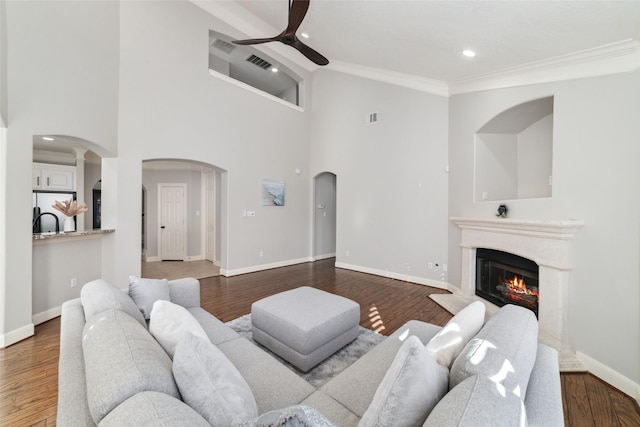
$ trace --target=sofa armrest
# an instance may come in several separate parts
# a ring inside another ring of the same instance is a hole
[[[170,298],[173,303],[180,305],[186,308],[195,307],[200,307],[200,284],[198,280],[194,278],[183,278],[169,281]]]
[[[63,303],[61,311],[60,344],[60,349],[58,371],[58,392],[57,425],[64,426],[95,426],[88,407],[84,360],[82,344],[82,335],[85,322],[84,311],[79,298]]]
[[[564,416],[562,402],[562,396],[558,358],[558,354],[556,350],[543,344],[538,344],[536,359],[529,381],[525,401],[525,405],[528,423],[529,426],[564,426]]]

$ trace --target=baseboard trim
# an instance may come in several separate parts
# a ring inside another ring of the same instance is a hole
[[[335,267],[379,276],[422,285],[448,290],[450,285],[448,283],[420,277],[408,275],[382,270],[350,264],[340,262],[336,262]]]
[[[581,352],[577,351],[576,354],[577,358],[583,363],[589,372],[636,400],[636,401],[640,406],[640,384],[636,383],[618,372]]]
[[[32,315],[32,320],[34,325],[38,325],[45,322],[60,316],[61,314],[61,305],[36,314]]]
[[[308,258],[302,258],[283,261],[273,263],[265,264],[242,268],[230,270],[222,269],[221,267],[220,273],[222,276],[229,277],[261,271],[304,263],[313,261],[310,257]]]
[[[33,336],[35,332],[35,328],[33,323],[31,323],[26,325],[2,335],[0,335],[0,348],[4,348],[9,346],[22,340]]]
[[[313,257],[312,256],[312,261],[317,261],[332,258],[336,257],[336,254],[334,253],[328,253],[330,254],[317,255]]]
[[[161,261],[161,258],[158,256],[149,256],[151,257],[146,257],[145,263],[146,262],[157,262]]]

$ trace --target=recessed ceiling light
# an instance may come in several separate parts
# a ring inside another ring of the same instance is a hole
[[[50,137],[42,137],[43,140],[50,141],[54,141],[54,138]]]
[[[476,56],[476,53],[474,51],[470,50],[467,49],[462,52],[463,55],[467,57],[472,58]]]
[[[279,70],[275,67],[274,67],[270,69],[272,70],[271,71],[275,73],[279,72],[277,71]]]
[[[309,38],[309,35],[308,34],[303,32],[302,34],[301,32],[301,36],[304,38]]]

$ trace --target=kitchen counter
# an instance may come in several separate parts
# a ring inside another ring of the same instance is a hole
[[[71,232],[61,232],[57,233],[53,232],[47,233],[37,233],[33,234],[33,243],[51,243],[59,241],[66,241],[72,239],[78,239],[99,237],[102,235],[115,232],[115,229],[94,229],[90,230]]]

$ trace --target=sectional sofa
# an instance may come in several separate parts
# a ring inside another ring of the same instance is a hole
[[[326,384],[316,389],[259,347],[239,335],[215,317],[201,308],[199,282],[193,278],[129,288],[131,295],[102,280],[93,281],[83,286],[80,298],[64,303],[62,307],[57,426],[132,426],[265,425],[362,426],[407,425],[447,426],[519,425],[560,426],[564,424],[557,355],[556,351],[537,342],[537,322],[531,311],[506,305],[477,330],[468,327],[471,318],[480,316],[477,310],[464,310],[443,328],[420,321],[410,321]],[[182,334],[173,348],[166,347],[167,337],[153,335],[153,311],[165,304],[183,311],[173,319],[172,311],[164,318],[179,329],[191,321],[180,320],[186,311],[202,330]]]

